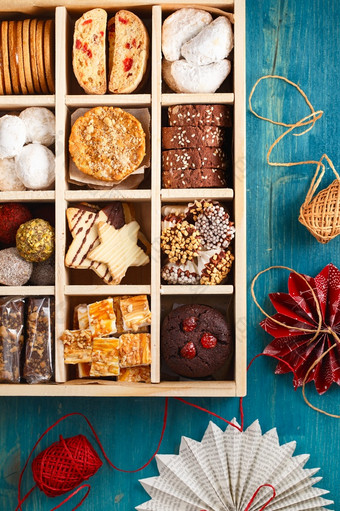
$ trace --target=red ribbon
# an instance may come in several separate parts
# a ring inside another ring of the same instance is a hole
[[[156,449],[148,461],[138,468],[133,470],[128,470],[122,469],[113,464],[108,457],[97,434],[92,425],[85,415],[79,412],[75,412],[67,414],[60,418],[43,433],[34,445],[26,461],[23,469],[20,475],[18,485],[18,504],[15,511],[22,511],[22,504],[38,485],[33,486],[22,499],[21,496],[21,487],[23,476],[33,453],[45,435],[63,421],[69,417],[77,415],[84,418],[96,440],[103,455],[108,464],[113,468],[118,471],[126,473],[135,473],[140,471],[148,466],[158,453],[162,443],[167,423],[168,411],[168,402],[169,398],[165,398],[163,422],[160,438]],[[243,398],[240,398],[240,409],[241,427],[233,423],[213,412],[207,409],[178,397],[172,397],[174,399],[215,417],[235,428],[242,433],[244,429],[244,421]],[[83,484],[76,489],[63,501],[50,511],[53,511],[59,508],[68,501],[72,499],[80,490],[87,488],[87,492],[82,499],[72,511],[74,511],[81,506],[89,494],[91,486],[88,484]],[[273,491],[273,495],[259,511],[263,511],[267,506],[276,496],[275,488],[271,485],[266,483],[260,486],[256,491],[244,511],[249,511],[251,505],[254,501],[259,491],[264,487],[270,487]],[[285,361],[274,355],[262,353],[255,356],[248,365],[247,372],[254,361],[261,356],[266,356],[277,359],[287,365],[295,377],[295,370]]]

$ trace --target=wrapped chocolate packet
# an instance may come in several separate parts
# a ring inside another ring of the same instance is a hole
[[[26,328],[26,344],[25,361],[23,375],[27,383],[32,384],[47,382],[51,380],[53,376],[53,361],[54,319],[54,305],[53,298],[47,297],[28,297]]]
[[[21,355],[24,342],[24,297],[12,297],[8,296],[0,298],[0,382],[5,383],[20,383]]]

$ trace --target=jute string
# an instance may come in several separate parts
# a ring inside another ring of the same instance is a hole
[[[324,112],[321,110],[316,111],[305,93],[298,85],[284,77],[277,75],[267,75],[258,79],[254,85],[249,96],[249,109],[256,117],[276,125],[289,128],[283,133],[271,144],[266,157],[268,165],[277,167],[278,166],[290,167],[300,165],[317,165],[317,167],[304,202],[300,208],[300,213],[299,220],[311,233],[320,243],[326,243],[340,234],[340,177],[335,168],[330,158],[325,154],[318,160],[306,160],[295,162],[274,162],[270,160],[271,153],[276,145],[285,137],[295,129],[304,126],[310,126],[300,133],[293,133],[294,136],[300,136],[306,133],[313,128],[317,120],[321,118]],[[261,81],[267,79],[276,79],[281,80],[296,88],[303,98],[310,109],[311,113],[294,123],[285,123],[262,116],[255,111],[252,105],[252,97],[258,85]],[[327,188],[322,190],[315,196],[314,195],[324,176],[326,167],[322,160],[327,161],[336,178]]]
[[[320,356],[319,356],[309,368],[304,378],[302,386],[302,392],[304,400],[309,407],[322,414],[335,418],[340,418],[340,415],[329,413],[311,404],[306,396],[305,387],[309,374],[320,361],[332,350],[339,344],[340,346],[340,339],[336,332],[329,326],[323,329],[323,321],[319,302],[312,287],[304,276],[293,269],[285,266],[276,265],[278,266],[272,266],[265,269],[258,273],[254,278],[251,285],[251,294],[254,302],[263,314],[272,321],[280,326],[287,327],[285,323],[279,321],[269,315],[259,304],[254,291],[255,284],[259,277],[265,273],[274,269],[285,269],[299,276],[306,284],[310,290],[314,300],[318,317],[318,323],[317,328],[311,329],[296,327],[290,327],[291,330],[300,331],[314,334],[308,343],[309,345],[317,338],[320,333],[325,333],[332,336],[336,342],[330,347]]]

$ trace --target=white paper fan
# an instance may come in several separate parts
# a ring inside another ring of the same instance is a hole
[[[314,476],[319,469],[304,469],[310,455],[294,455],[296,443],[292,442],[280,446],[276,428],[262,434],[260,424],[257,420],[243,432],[229,425],[224,432],[211,421],[200,443],[187,437],[182,437],[179,455],[157,455],[156,460],[160,475],[139,481],[151,497],[149,501],[135,508],[139,511],[245,511],[256,491],[261,485],[270,484],[275,488],[276,497],[264,506],[273,495],[273,489],[267,486],[260,489],[248,511],[259,511],[265,507],[265,511],[331,511],[323,507],[334,503],[322,497],[329,492],[313,486],[323,478]],[[238,426],[234,418],[233,423]]]

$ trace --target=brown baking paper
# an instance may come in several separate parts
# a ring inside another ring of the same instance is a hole
[[[140,167],[126,178],[124,180],[111,182],[99,180],[89,175],[85,174],[78,169],[71,157],[69,157],[69,182],[81,186],[86,184],[89,188],[98,189],[115,189],[120,190],[135,189],[143,181],[145,174],[145,169],[150,168],[150,114],[148,108],[140,108],[136,109],[123,109],[138,119],[141,123],[146,136],[146,153]],[[80,108],[71,114],[71,127],[76,120],[90,110],[90,108]]]

